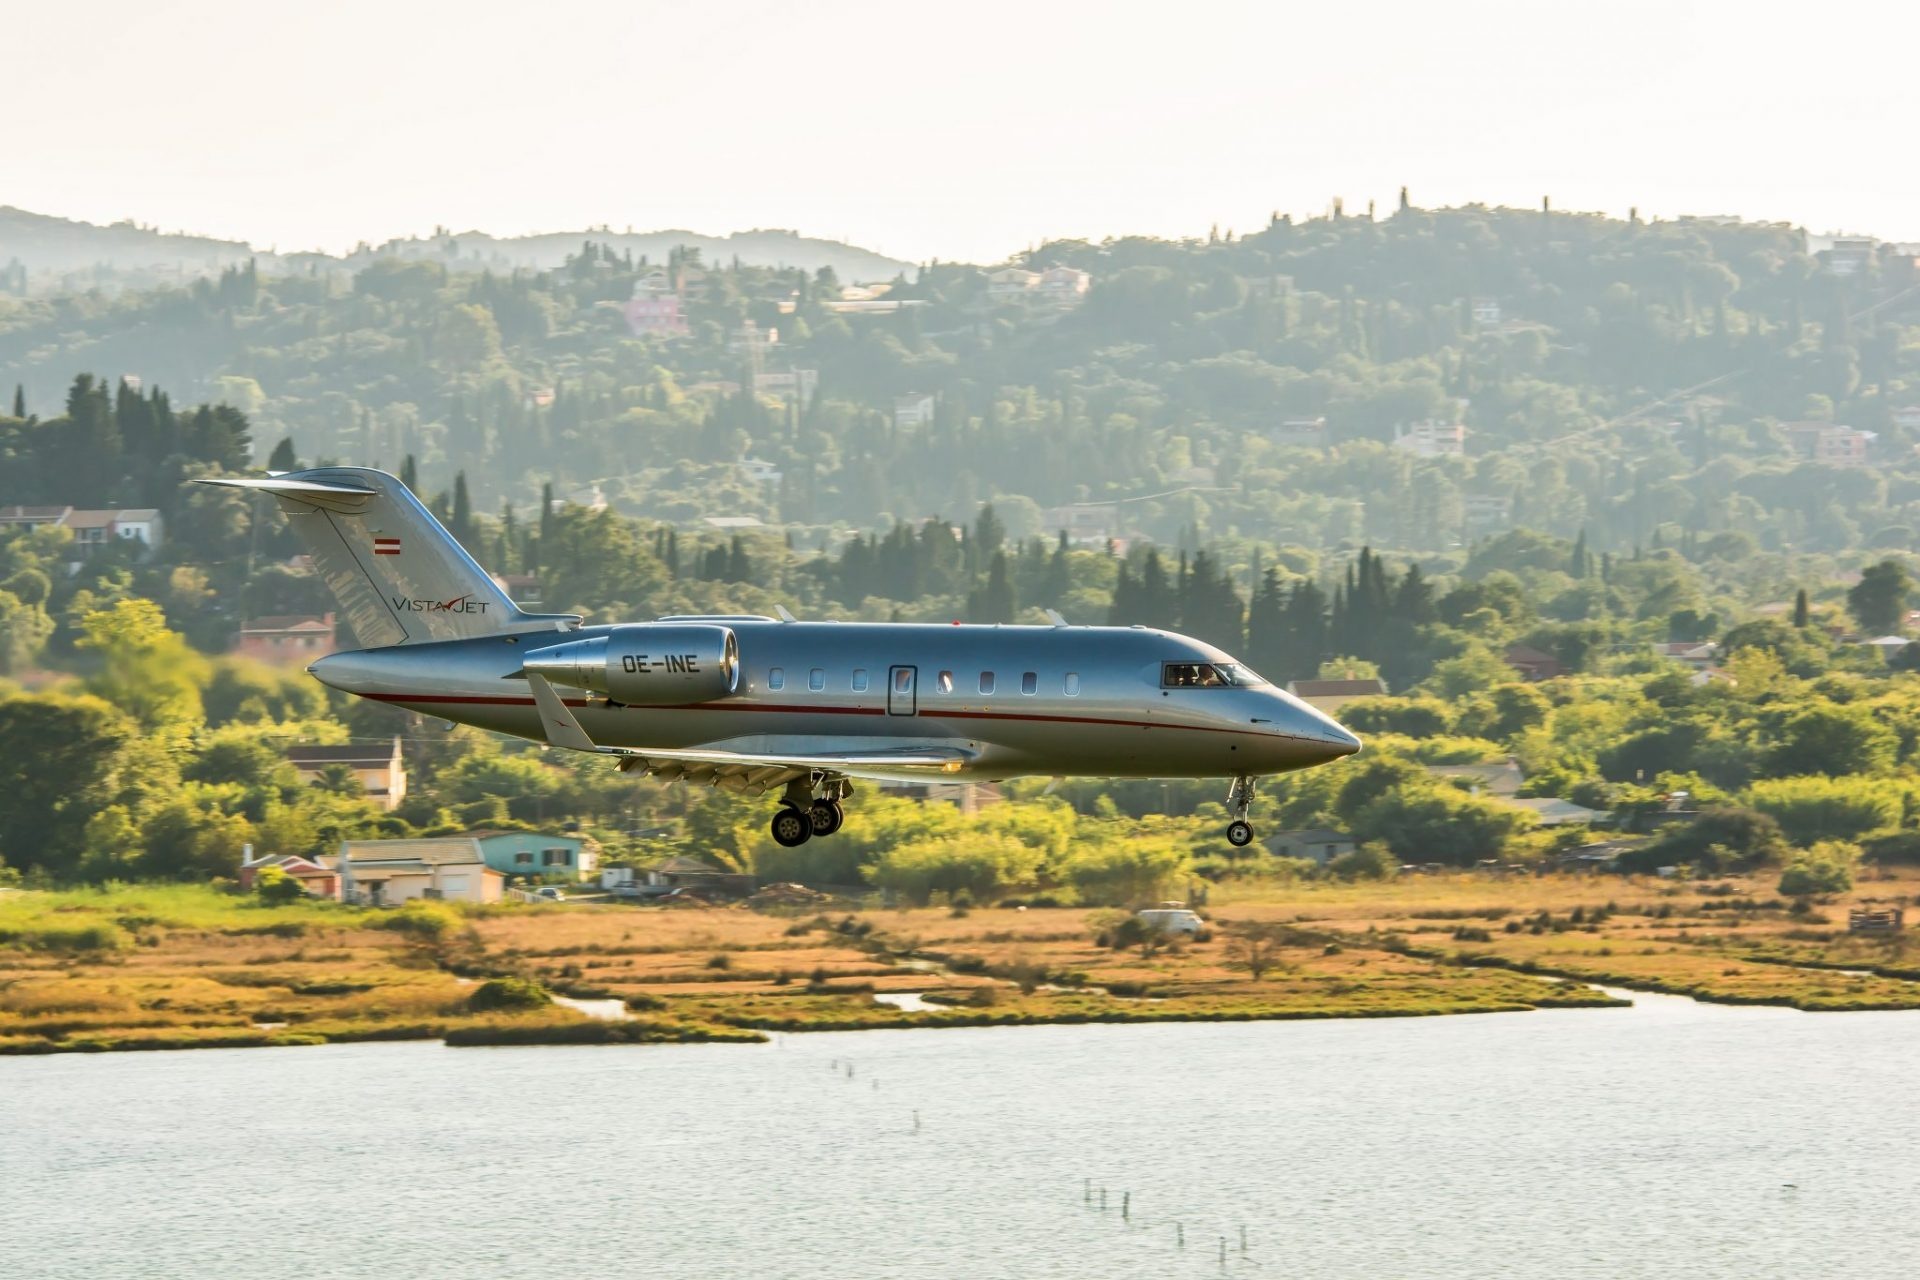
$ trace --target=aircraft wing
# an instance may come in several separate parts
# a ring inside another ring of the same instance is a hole
[[[872,776],[942,774],[958,772],[971,757],[966,751],[934,744],[914,744],[855,751],[761,753],[708,748],[670,749],[615,747],[594,742],[545,677],[530,673],[526,676],[551,745],[622,757],[622,769],[644,768],[646,772],[671,780],[681,778],[721,786],[730,790],[760,792],[815,771]]]

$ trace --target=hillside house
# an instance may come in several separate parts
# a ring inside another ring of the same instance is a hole
[[[584,836],[539,832],[478,829],[465,834],[477,842],[487,867],[506,875],[532,878],[577,880],[586,878],[597,870],[600,850],[596,842]]]
[[[1269,433],[1269,438],[1276,446],[1291,447],[1324,448],[1330,443],[1327,418],[1323,416],[1286,418]]]
[[[72,532],[74,549],[83,558],[117,541],[139,544],[141,560],[150,557],[164,542],[164,518],[157,509],[82,509],[69,506],[0,506],[0,529],[19,528],[31,529],[48,526],[68,529]]]
[[[362,905],[392,906],[421,898],[476,903],[498,902],[503,896],[505,875],[487,866],[478,841],[469,836],[407,839],[343,841],[337,854],[321,858],[321,865],[338,871],[343,901]]]
[[[936,408],[936,398],[929,394],[915,393],[895,398],[893,415],[896,428],[905,428],[929,425],[933,422]]]
[[[351,744],[334,746],[299,745],[286,748],[284,755],[306,783],[317,783],[323,780],[331,767],[340,766],[350,770],[367,796],[376,800],[389,812],[397,807],[406,795],[406,776],[401,738],[396,735],[390,745],[370,744]]]
[[[1517,643],[1510,646],[1503,655],[1506,662],[1525,680],[1534,682],[1555,678],[1566,673],[1564,666],[1556,657],[1527,645]]]
[[[1501,804],[1533,813],[1538,825],[1543,827],[1566,826],[1591,826],[1609,822],[1613,816],[1610,812],[1591,809],[1560,798],[1548,797],[1495,797]]]
[[[253,892],[260,871],[269,866],[277,866],[298,882],[309,896],[331,899],[339,898],[339,881],[337,872],[303,856],[295,854],[274,854],[255,857],[250,844],[244,849],[241,863],[236,874],[236,882],[241,892]]]
[[[725,871],[697,859],[685,856],[674,856],[648,869],[646,873],[648,883],[715,896],[742,897],[752,893],[756,887],[754,876]]]
[[[270,615],[243,622],[231,652],[235,656],[276,664],[297,662],[303,664],[333,652],[336,645],[336,619],[334,613],[328,612],[320,616]]]
[[[1517,795],[1525,781],[1524,773],[1515,757],[1510,756],[1502,761],[1489,763],[1429,766],[1428,772],[1436,778],[1464,786],[1475,794],[1508,797]]]
[[[1385,696],[1387,692],[1384,682],[1377,678],[1353,679],[1315,679],[1290,681],[1285,688],[1287,692],[1301,699],[1316,709],[1331,715],[1348,703],[1361,698]]]
[[[1279,832],[1266,841],[1266,846],[1273,856],[1311,860],[1323,867],[1336,858],[1352,852],[1358,847],[1358,840],[1350,834],[1330,829],[1299,829]]]
[[[1820,422],[1793,422],[1784,427],[1791,450],[1800,458],[1820,464],[1840,467],[1855,468],[1867,465],[1870,444],[1876,437],[1874,433],[1855,429],[1849,426]]]
[[[1122,529],[1118,507],[1112,504],[1077,504],[1046,509],[1042,514],[1043,525],[1047,530],[1066,533],[1070,545],[1084,547],[1103,547],[1110,541],[1120,537]]]
[[[1421,458],[1428,459],[1464,455],[1464,440],[1467,430],[1463,424],[1446,423],[1436,419],[1429,419],[1396,426],[1392,443],[1395,448]]]

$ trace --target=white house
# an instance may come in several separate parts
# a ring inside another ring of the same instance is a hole
[[[502,896],[506,876],[488,866],[479,840],[471,836],[408,839],[343,841],[338,853],[320,857],[319,865],[338,871],[342,901],[364,905],[390,906],[421,898],[480,903],[498,902]]]
[[[1396,427],[1392,446],[1422,458],[1464,455],[1464,439],[1466,432],[1464,425],[1431,419]]]
[[[915,393],[895,398],[894,407],[894,422],[896,427],[902,428],[929,425],[933,422],[936,406],[936,398],[930,394]]]

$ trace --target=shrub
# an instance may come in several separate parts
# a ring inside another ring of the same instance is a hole
[[[1802,898],[1840,893],[1850,889],[1853,883],[1853,865],[1858,856],[1857,847],[1839,842],[1823,842],[1807,852],[1795,855],[1784,868],[1778,887],[1778,892],[1791,897]]]
[[[1920,864],[1920,830],[1907,829],[1875,832],[1860,841],[1863,858],[1883,866]]]
[[[439,939],[459,929],[463,923],[462,917],[452,908],[440,903],[417,900],[408,903],[381,922],[381,927],[423,939]]]
[[[1375,842],[1368,842],[1330,860],[1326,869],[1332,875],[1345,880],[1391,878],[1398,873],[1400,862],[1385,845]]]
[[[717,953],[708,957],[705,963],[706,968],[712,970],[730,970],[732,966],[732,956],[728,953]]]
[[[64,926],[60,925],[29,926],[17,929],[0,929],[0,945],[12,945],[34,950],[64,953],[92,952],[118,950],[129,945],[129,936],[115,924],[102,922],[93,924]]]
[[[551,996],[545,988],[532,979],[517,977],[504,977],[489,980],[477,987],[468,1000],[468,1008],[474,1012],[517,1011],[544,1007],[551,1003]]]
[[[1650,843],[1621,853],[1615,863],[1622,872],[1636,874],[1651,872],[1661,866],[1689,863],[1709,873],[1749,868],[1784,856],[1788,845],[1779,823],[1766,813],[1735,807],[1708,809],[1684,826],[1672,828]]]
[[[290,875],[281,866],[266,866],[256,872],[253,886],[256,896],[265,904],[278,906],[292,903],[304,897],[304,891],[299,881]]]
[[[1757,781],[1750,792],[1752,807],[1773,816],[1791,841],[1805,845],[1821,839],[1854,840],[1873,830],[1894,826],[1901,820],[1907,788],[1885,779],[1812,775]]]

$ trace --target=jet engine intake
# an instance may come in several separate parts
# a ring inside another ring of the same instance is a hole
[[[641,706],[670,706],[721,699],[737,691],[739,680],[738,642],[731,628],[707,624],[640,624],[617,627],[607,634],[538,649],[525,654],[524,672],[541,675],[552,683],[606,695],[612,702]]]

